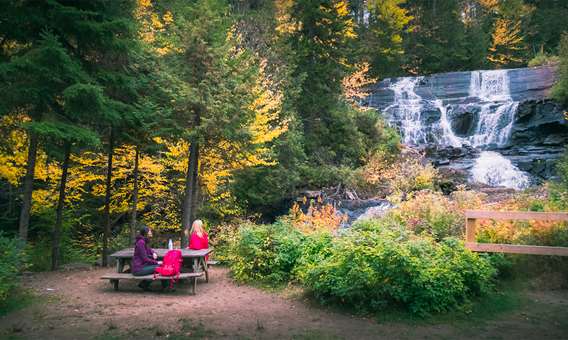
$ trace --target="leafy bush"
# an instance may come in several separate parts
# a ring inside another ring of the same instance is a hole
[[[256,225],[250,224],[241,226],[236,237],[236,239],[231,248],[230,266],[234,276],[238,281],[247,282],[257,282],[269,284],[276,284],[288,281],[291,277],[292,272],[300,253],[300,247],[303,237],[301,233],[288,224],[280,221],[270,225]]]
[[[461,189],[453,193],[451,199],[438,192],[426,191],[422,191],[414,193],[405,201],[400,203],[397,208],[390,211],[388,217],[401,223],[416,234],[427,234],[439,240],[449,236],[461,238],[464,232],[464,217],[463,213],[464,209],[478,208],[482,203],[484,196],[477,193]]]
[[[238,239],[238,226],[231,224],[219,224],[212,229],[209,233],[210,240],[211,246],[213,246],[215,250],[214,254],[215,260],[219,261],[223,263],[228,263],[232,258],[232,248]]]
[[[60,245],[60,265],[76,262],[89,263],[94,263],[97,258],[97,254],[101,243],[100,239],[97,239],[96,233],[93,229],[93,226],[84,224],[81,218],[75,218],[71,213],[65,214],[62,227]],[[55,222],[55,209],[51,207],[44,207],[37,211],[32,217],[33,219],[31,225],[35,237],[28,242],[29,244],[27,251],[31,270],[36,271],[45,271],[51,269],[52,241],[52,229]]]
[[[398,208],[392,211],[390,215],[399,220],[408,228],[417,234],[426,233],[439,240],[449,236],[461,236],[463,232],[464,219],[462,214],[457,210],[449,199],[440,193],[434,192],[425,191],[416,193],[410,200],[401,203]]]
[[[294,277],[301,282],[306,279],[306,274],[331,254],[331,247],[333,239],[332,235],[328,232],[318,232],[306,236],[303,241],[300,247],[300,255],[296,262],[296,266],[294,269]]]
[[[528,62],[528,67],[533,67],[550,65],[554,65],[559,63],[560,59],[558,56],[553,56],[545,54],[547,53],[540,52],[533,58]]]
[[[395,227],[382,225],[380,221],[366,221],[355,226],[344,236],[334,240],[326,252],[316,251],[319,256],[315,261],[299,260],[298,277],[323,302],[343,303],[358,308],[371,311],[378,311],[389,305],[399,305],[418,315],[424,315],[434,312],[448,311],[466,301],[472,296],[485,293],[491,286],[491,281],[495,271],[487,260],[465,249],[461,243],[452,239],[447,239],[439,243],[428,237],[420,237],[413,235],[401,226]]]
[[[14,238],[10,238],[1,233],[0,234],[0,305],[4,302],[11,290],[18,286],[18,273],[25,269],[26,264],[24,248],[22,242],[18,239]]]

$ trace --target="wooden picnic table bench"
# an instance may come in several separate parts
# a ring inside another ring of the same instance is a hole
[[[190,279],[192,283],[192,291],[195,295],[195,290],[197,278],[204,275],[207,283],[209,278],[208,271],[208,263],[205,259],[213,250],[213,248],[199,250],[187,249],[181,249],[183,261],[182,270],[179,277],[180,279]],[[119,280],[127,279],[138,280],[154,280],[154,275],[139,276],[135,276],[124,271],[126,265],[130,266],[131,261],[134,254],[134,248],[126,248],[109,255],[117,260],[116,269],[116,273],[110,273],[100,278],[110,280],[116,290],[118,290],[118,284]],[[158,248],[154,250],[160,260],[163,258],[169,249]],[[160,280],[171,279],[173,277],[163,277],[158,275],[156,279]],[[184,272],[184,269],[189,269],[191,272]]]
[[[169,276],[165,276],[157,275],[155,278],[153,274],[141,276],[135,276],[129,273],[108,273],[110,274],[102,275],[101,279],[109,280],[113,285],[115,290],[118,290],[119,284],[119,280],[170,280],[174,277]],[[197,278],[203,276],[203,272],[198,272],[194,273],[193,272],[189,273],[181,273],[174,278],[181,280],[189,279],[191,283],[191,291],[195,296],[196,288]]]

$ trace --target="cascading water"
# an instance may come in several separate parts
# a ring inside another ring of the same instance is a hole
[[[424,128],[422,124],[421,114],[423,109],[421,97],[415,93],[414,89],[416,85],[421,79],[420,77],[404,77],[390,87],[394,93],[394,103],[384,111],[396,112],[397,116],[394,120],[398,120],[402,134],[404,143],[414,145],[422,144],[427,142]]]
[[[529,177],[495,150],[507,146],[519,103],[511,98],[508,70],[472,71],[467,98],[445,101],[433,95],[427,97],[417,94],[417,85],[422,87],[422,93],[430,93],[429,89],[422,84],[424,77],[408,77],[400,78],[389,86],[393,94],[392,104],[382,109],[390,124],[400,129],[404,143],[416,146],[431,144],[444,146],[461,147],[467,145],[484,150],[493,149],[490,153],[482,153],[472,169],[472,180],[492,185],[521,188],[528,184]],[[471,115],[477,115],[477,120],[469,133],[459,135],[454,132],[452,117],[457,112],[464,112]],[[439,118],[431,120],[425,118],[424,112],[429,110],[439,112]]]
[[[509,81],[506,70],[494,70],[490,71],[477,71],[471,72],[471,76],[469,92],[469,97],[476,97],[481,101],[475,105],[480,106],[479,115],[479,119],[475,134],[471,136],[467,140],[472,146],[484,148],[489,145],[494,144],[501,147],[507,143],[519,103],[512,100],[509,87]]]
[[[522,189],[528,187],[530,180],[527,174],[523,172],[513,165],[510,160],[507,159],[497,152],[491,151],[483,151],[476,160],[471,172],[472,173],[472,177],[475,182],[487,184],[493,186],[502,186],[517,189]]]

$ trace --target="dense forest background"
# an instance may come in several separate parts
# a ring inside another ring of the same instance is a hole
[[[568,26],[568,2],[561,0],[293,0],[271,1],[247,0],[83,1],[7,1],[0,2],[0,221],[2,232],[34,245],[29,252],[36,269],[56,268],[62,263],[82,258],[92,260],[128,243],[140,224],[148,225],[162,232],[181,233],[197,215],[212,225],[238,218],[269,220],[287,211],[301,190],[334,186],[352,187],[368,181],[366,170],[399,155],[399,136],[384,124],[378,113],[360,109],[356,103],[365,93],[365,86],[386,77],[427,74],[441,72],[558,64],[561,78],[554,95],[565,103],[568,97]]]

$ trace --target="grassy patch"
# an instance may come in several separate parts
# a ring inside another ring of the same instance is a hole
[[[24,308],[28,306],[37,301],[38,297],[31,293],[30,291],[21,289],[16,289],[10,294],[8,296],[6,300],[0,304],[0,317],[4,316],[10,313]]]
[[[448,313],[431,315],[423,318],[412,314],[402,309],[388,309],[383,313],[377,315],[376,318],[379,323],[398,322],[417,325],[446,324],[450,324],[456,326],[468,326],[472,324],[479,324],[485,321],[489,321],[499,316],[519,309],[526,305],[528,299],[523,294],[521,285],[516,282],[509,282],[501,284],[494,292],[478,298],[461,306],[455,311]]]

